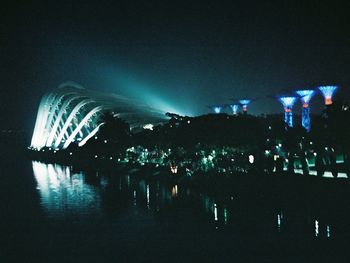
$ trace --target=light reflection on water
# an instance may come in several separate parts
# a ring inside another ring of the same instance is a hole
[[[94,216],[105,217],[111,217],[110,211],[116,211],[119,205],[138,210],[131,215],[137,220],[136,216],[146,215],[154,220],[160,215],[169,220],[176,215],[180,223],[195,223],[200,222],[216,229],[235,231],[246,231],[246,233],[259,233],[264,231],[268,234],[284,235],[287,230],[293,233],[294,227],[300,229],[299,225],[287,218],[292,214],[284,210],[274,208],[273,204],[266,204],[263,208],[260,204],[240,202],[240,196],[227,195],[218,199],[185,187],[181,185],[153,179],[149,180],[128,174],[122,175],[106,175],[102,173],[86,174],[82,172],[74,172],[70,167],[32,161],[33,172],[37,183],[37,188],[40,195],[42,207],[50,218],[59,218],[73,215],[77,218]],[[302,217],[293,215],[303,223],[302,234],[317,238],[324,237],[329,238],[334,235],[330,222],[320,218],[307,221],[312,215]],[[122,215],[112,213],[116,218]]]
[[[37,188],[40,194],[42,207],[47,211],[48,215],[56,217],[69,215],[72,214],[78,214],[82,215],[87,214],[98,214],[100,211],[100,207],[101,201],[100,196],[96,188],[85,183],[85,176],[81,173],[72,173],[69,167],[66,167],[55,164],[46,164],[36,161],[32,162],[33,171],[37,184]]]

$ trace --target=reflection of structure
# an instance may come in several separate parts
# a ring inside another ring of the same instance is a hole
[[[129,123],[131,128],[141,128],[148,124],[155,124],[164,121],[165,117],[163,113],[144,105],[140,105],[129,99],[111,94],[103,94],[87,90],[76,84],[69,82],[60,85],[58,89],[44,96],[41,101],[38,111],[34,130],[31,143],[31,147],[35,149],[40,149],[44,147],[61,148],[65,149],[73,142],[77,142],[79,146],[83,145],[98,132],[99,127],[103,124],[101,117],[105,112],[111,112],[116,116]]]
[[[243,100],[239,100],[239,102],[242,106],[243,112],[245,114],[247,114],[248,108],[247,108],[249,103],[252,101],[249,99],[241,99]]]
[[[221,113],[221,112],[224,107],[225,106],[219,105],[213,105],[211,106],[207,106],[215,112],[213,113],[219,114],[217,113]]]
[[[85,183],[83,174],[72,174],[69,168],[64,166],[49,164],[44,164],[33,160],[32,164],[34,175],[36,179],[41,199],[41,203],[48,213],[57,216],[64,216],[71,213],[78,214],[93,214],[99,212],[100,204],[100,196],[94,187]]]
[[[323,95],[325,103],[325,105],[331,105],[332,103],[332,98],[334,93],[337,89],[339,87],[335,86],[321,86],[317,88],[321,91],[321,92]]]
[[[239,105],[237,104],[230,104],[231,110],[232,108],[233,115],[237,115],[238,113]]]
[[[295,92],[300,96],[300,97],[302,104],[302,126],[309,132],[311,128],[310,113],[310,108],[309,103],[311,99],[314,94],[314,90],[299,90]]]
[[[295,102],[296,98],[297,97],[279,97],[279,100],[282,104],[284,108],[285,115],[284,120],[286,124],[290,127],[293,127],[293,123],[292,108]]]

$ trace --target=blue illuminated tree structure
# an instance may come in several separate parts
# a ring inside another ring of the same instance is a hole
[[[315,92],[314,90],[299,90],[295,92],[300,96],[300,99],[302,103],[302,126],[307,130],[305,131],[310,132],[311,126],[310,112],[310,108],[309,103],[311,99]]]
[[[241,99],[243,100],[239,100],[239,102],[242,106],[243,112],[245,114],[247,114],[248,108],[247,108],[249,103],[251,102],[251,99]]]
[[[233,115],[237,115],[238,113],[239,105],[237,104],[230,104],[229,106],[231,107],[233,114]]]
[[[326,105],[331,105],[332,103],[332,98],[334,94],[334,93],[338,88],[338,86],[321,86],[317,88],[321,91],[321,92],[324,98],[325,104]]]
[[[280,97],[278,98],[279,100],[282,104],[284,108],[285,117],[284,118],[285,123],[290,127],[293,127],[293,121],[292,108],[295,102],[296,98],[297,97],[293,97],[289,96],[291,97]]]
[[[218,114],[221,113],[222,109],[223,111],[224,106],[222,105],[210,105],[212,106],[207,106],[214,111],[214,113]]]

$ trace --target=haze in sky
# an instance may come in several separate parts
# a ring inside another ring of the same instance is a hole
[[[197,2],[191,1],[169,3],[165,1],[60,1],[49,3],[12,3],[4,5],[0,17],[2,26],[1,39],[1,124],[3,128],[22,128],[31,132],[40,98],[43,94],[67,80],[78,82],[87,88],[112,92],[137,99],[156,108],[191,116],[210,112],[206,105],[231,103],[229,99],[256,98],[249,110],[254,114],[281,112],[282,106],[273,98],[276,94],[287,93],[295,89],[314,87],[321,84],[337,84],[341,86],[343,95],[348,97],[350,51],[349,47],[350,27],[348,21],[349,6],[338,6],[330,1],[264,1]],[[321,105],[322,97],[318,95],[315,99],[316,105]]]

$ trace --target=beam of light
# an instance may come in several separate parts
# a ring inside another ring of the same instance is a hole
[[[101,76],[104,76],[104,81],[108,80],[112,86],[119,89],[123,89],[123,93],[134,98],[139,99],[145,104],[158,109],[165,112],[175,113],[184,116],[193,116],[192,112],[184,109],[180,107],[176,107],[173,102],[176,101],[174,98],[178,99],[176,94],[170,97],[170,99],[165,99],[166,96],[159,95],[164,88],[146,84],[139,80],[131,74],[117,68],[112,69],[105,69],[101,72]],[[187,105],[191,105],[191,103],[187,103]]]
[[[231,104],[230,106],[232,110],[233,114],[233,115],[237,115],[238,113],[239,105],[237,104]]]
[[[292,108],[296,100],[296,97],[279,97],[278,99],[282,104],[284,108],[284,115],[285,113],[284,119],[285,123],[290,127],[293,127],[293,119]]]
[[[302,103],[302,126],[307,130],[305,131],[310,132],[311,128],[310,109],[309,105],[310,101],[313,96],[315,92],[314,90],[299,90],[295,92],[300,96],[300,99]]]
[[[104,113],[109,112],[119,116],[131,126],[137,128],[141,128],[145,125],[150,124],[154,125],[162,123],[166,120],[165,113],[148,106],[126,98],[112,94],[105,94],[89,91],[85,89],[65,84],[55,91],[43,96],[39,106],[34,130],[31,142],[31,149],[41,150],[44,147],[61,148],[66,149],[73,141],[78,141],[81,147],[93,136],[97,133],[99,128],[103,122],[101,117]]]
[[[334,94],[334,93],[338,88],[338,86],[321,86],[317,88],[321,91],[321,92],[324,98],[325,104],[326,105],[330,105],[334,102],[332,102],[332,98]]]

